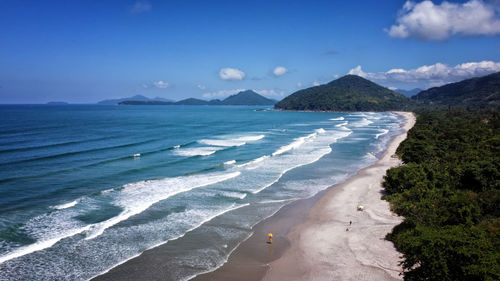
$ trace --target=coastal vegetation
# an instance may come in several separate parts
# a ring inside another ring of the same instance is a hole
[[[415,127],[409,131],[407,139],[399,146],[397,153],[406,165],[388,170],[383,185],[388,193],[383,197],[389,201],[394,212],[404,217],[404,221],[393,229],[387,237],[403,255],[404,259],[402,263],[405,280],[500,280],[500,212],[498,208],[500,204],[500,118],[498,110],[468,110],[464,109],[444,110],[419,110]]]
[[[404,96],[391,90],[361,77],[354,75],[346,75],[327,84],[317,86],[297,91],[276,104],[274,108],[286,110],[336,111],[376,111],[403,110],[409,108],[410,100]]]

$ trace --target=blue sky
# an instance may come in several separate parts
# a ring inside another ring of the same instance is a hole
[[[379,1],[157,1],[153,0],[129,1],[42,1],[0,0],[0,103],[42,103],[50,101],[66,101],[76,103],[84,103],[139,94],[176,100],[188,97],[209,99],[222,98],[241,89],[253,89],[269,97],[280,99],[299,89],[327,82],[349,73],[360,75],[387,87],[409,89],[416,87],[426,88],[494,72],[500,71],[500,1]]]

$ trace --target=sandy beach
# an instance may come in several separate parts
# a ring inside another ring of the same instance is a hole
[[[400,254],[385,237],[402,219],[390,211],[389,203],[381,199],[383,191],[381,184],[387,169],[402,164],[394,155],[399,144],[406,138],[408,130],[412,128],[416,120],[412,112],[396,112],[406,119],[402,133],[393,139],[382,156],[375,164],[363,169],[356,175],[341,184],[334,186],[312,198],[288,205],[271,218],[259,224],[255,227],[253,236],[243,243],[233,253],[226,264],[213,272],[198,276],[195,280],[373,280],[401,280]],[[275,242],[271,245],[265,243],[267,231],[275,233]],[[357,211],[358,205],[364,205],[364,211]]]

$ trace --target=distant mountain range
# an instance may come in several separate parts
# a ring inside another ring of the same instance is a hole
[[[410,90],[399,89],[395,89],[394,91],[403,95],[409,98],[417,94],[423,90],[419,88],[415,88]]]
[[[440,87],[436,87],[423,91],[412,97],[412,100],[421,106],[438,106],[461,107],[500,107],[500,72],[499,72],[481,77],[469,79],[458,82],[445,85]]]
[[[361,77],[354,75],[346,75],[327,84],[322,85],[300,90],[287,97],[275,105],[276,109],[293,110],[332,111],[377,111],[400,110],[408,106],[409,100],[404,96]]]
[[[174,102],[171,100],[165,99],[157,97],[152,99],[149,98],[142,95],[138,95],[131,97],[127,98],[115,99],[111,99],[105,100],[98,102],[98,104],[103,105],[116,105],[122,102],[127,101],[132,101],[151,102]]]
[[[129,99],[118,102],[119,105],[273,105],[278,101],[264,97],[251,90],[246,90],[230,96],[223,100],[216,99],[208,101],[194,98],[190,98],[175,102],[173,101],[144,100],[139,100]]]

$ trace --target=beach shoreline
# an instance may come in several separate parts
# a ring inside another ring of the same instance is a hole
[[[381,199],[383,191],[381,184],[386,171],[392,167],[401,165],[401,160],[394,156],[397,148],[417,120],[412,112],[393,112],[403,116],[405,122],[402,126],[402,133],[394,137],[379,160],[372,165],[361,170],[343,183],[333,186],[309,199],[299,200],[284,207],[274,215],[254,227],[252,236],[241,244],[230,256],[225,264],[212,272],[199,275],[192,280],[200,281],[211,280],[283,280],[401,280],[400,254],[390,241],[385,240],[385,235],[391,231],[393,227],[401,222],[402,218],[392,213],[388,202]],[[273,232],[276,236],[272,245],[265,243],[268,232]],[[364,211],[357,211],[359,204],[365,207]]]

